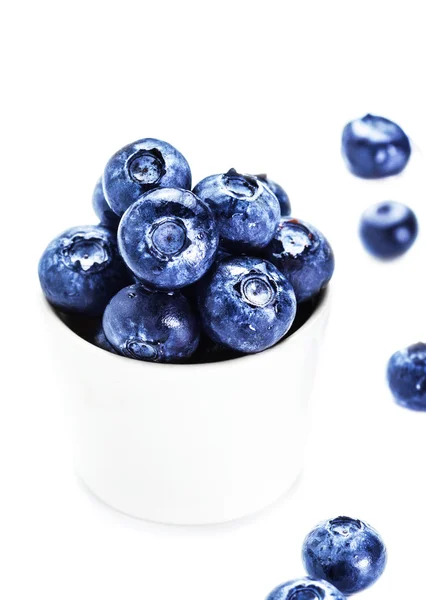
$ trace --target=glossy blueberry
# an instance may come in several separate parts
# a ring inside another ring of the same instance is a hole
[[[410,409],[420,411],[426,411],[426,343],[419,342],[395,353],[389,360],[387,370],[387,378],[389,386],[394,397],[398,404]]]
[[[213,263],[218,245],[218,235],[216,221],[209,207],[188,190],[163,188],[147,193],[128,209],[121,220],[118,232],[118,240],[121,253],[127,265],[136,276],[148,285],[158,289],[175,289],[187,286],[200,279]]]
[[[74,227],[62,233],[50,243],[41,257],[38,270],[41,286],[46,297],[52,305],[65,312],[73,312],[93,316],[101,315],[105,307],[114,294],[129,283],[130,277],[125,265],[118,252],[115,231],[100,225]]]
[[[311,225],[303,221],[292,218],[282,218],[277,229],[274,237],[266,249],[265,256],[288,278],[294,289],[298,303],[311,298],[323,289],[332,277],[334,269],[334,256],[330,245],[324,235]]]
[[[349,169],[357,176],[365,178],[381,178],[400,173],[405,167],[410,157],[411,149],[409,139],[402,129],[395,123],[385,118],[368,114],[362,118],[354,120],[345,126],[342,136],[342,153]]]
[[[98,217],[102,225],[113,228],[117,229],[120,219],[120,217],[113,212],[106,201],[103,190],[102,183],[102,179],[100,178],[97,183],[93,192],[92,201],[92,205],[95,213]]]
[[[286,333],[293,323],[296,312],[296,301],[293,288],[284,276],[269,262],[259,258],[241,256],[222,260],[217,263],[200,284],[198,302],[203,326],[206,332],[213,340],[243,353],[259,352],[277,343]]]
[[[299,579],[293,580],[283,584],[274,589],[268,596],[266,600],[345,600],[343,594],[328,582],[305,577]]]
[[[281,216],[286,216],[290,215],[291,211],[291,206],[289,198],[287,194],[282,187],[282,186],[270,179],[264,174],[257,175],[257,177],[274,193],[278,200],[280,205],[281,212]]]
[[[195,186],[194,193],[207,203],[212,209],[216,216],[219,228],[219,232],[223,245],[238,251],[251,248],[263,248],[269,243],[279,222],[280,208],[277,198],[260,180],[253,176],[247,175],[242,175],[231,169],[226,174],[213,175],[204,179]]]
[[[191,173],[189,165],[183,155],[168,143],[156,139],[146,138],[128,145],[121,149],[108,161],[103,174],[103,187],[106,199],[113,211],[120,216],[137,200],[146,192],[158,188],[175,188],[191,189]]]
[[[304,542],[302,556],[305,568],[310,576],[328,581],[343,593],[348,595],[364,590],[375,582],[383,573],[387,558],[386,549],[378,533],[371,527],[364,522],[346,517],[339,517],[320,524],[308,535]]]
[[[418,225],[416,217],[413,211],[408,207],[401,203],[393,201],[386,201],[374,205],[368,208],[363,214],[361,218],[360,229],[360,236],[365,247],[373,256],[384,259],[390,259],[395,258],[405,253],[412,245],[417,237],[418,229]]]
[[[199,327],[195,316],[186,298],[178,292],[156,292],[148,290],[138,283],[123,289],[113,298],[106,308],[103,318],[103,327],[107,339],[114,348],[121,354],[128,357],[143,360],[161,362],[178,362],[191,356],[196,350],[199,340]]]

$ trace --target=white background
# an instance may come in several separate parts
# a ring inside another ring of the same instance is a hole
[[[410,2],[269,2],[154,2],[46,2],[16,2],[3,6],[1,18],[2,91],[1,96],[1,269],[2,397],[0,409],[1,503],[0,551],[1,555],[0,595],[6,599],[111,599],[262,600],[276,584],[302,574],[300,550],[303,537],[318,521],[344,513],[368,521],[381,532],[389,549],[389,564],[381,581],[361,598],[417,598],[419,575],[424,572],[426,415],[408,412],[392,404],[383,374],[388,356],[399,347],[424,339],[424,260],[426,245],[426,201],[423,164],[418,151],[403,176],[381,183],[360,181],[347,174],[339,154],[339,135],[345,122],[368,111],[398,120],[420,148],[426,148],[425,41],[421,1]],[[291,198],[294,215],[312,222],[325,232],[335,248],[334,304],[314,395],[313,430],[304,432],[309,445],[306,473],[294,494],[259,515],[228,525],[193,528],[158,526],[133,520],[112,512],[86,493],[75,480],[61,397],[57,394],[37,307],[37,261],[47,242],[66,227],[95,221],[90,205],[92,189],[109,155],[126,143],[147,135],[165,139],[180,149],[192,165],[194,180],[233,167],[246,172],[267,172],[284,186]],[[417,211],[421,230],[417,243],[403,259],[388,265],[367,258],[356,235],[359,214],[372,202],[391,198],[405,201]]]

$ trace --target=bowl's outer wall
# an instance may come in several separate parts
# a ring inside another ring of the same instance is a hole
[[[321,342],[329,310],[330,296],[328,291],[320,305],[306,324],[283,343],[263,353],[224,362],[196,365],[169,365],[140,362],[110,354],[86,342],[66,328],[47,303],[43,301],[46,327],[52,338],[51,345],[73,432],[76,470],[89,489],[104,502],[125,513],[151,521],[181,524],[201,524],[227,521],[255,512],[272,503],[293,486],[301,471],[307,422],[306,407],[312,387]]]

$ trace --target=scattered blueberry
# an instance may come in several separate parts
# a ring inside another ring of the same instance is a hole
[[[340,591],[326,581],[317,580],[307,577],[290,581],[279,586],[272,591],[268,596],[266,600],[346,600]]]
[[[306,301],[321,291],[327,284],[333,275],[334,267],[334,256],[330,245],[324,235],[311,225],[303,221],[292,218],[282,218],[277,229],[274,237],[265,252],[265,256],[287,277],[294,289],[298,303]]]
[[[194,193],[207,203],[212,209],[218,221],[219,232],[223,245],[234,250],[242,250],[250,248],[263,248],[269,243],[279,222],[280,212],[280,205],[275,195],[260,180],[253,176],[240,174],[234,169],[230,169],[227,173],[209,176],[197,184],[194,189]]]
[[[274,193],[278,200],[280,205],[281,211],[281,216],[286,216],[290,215],[291,211],[291,206],[289,198],[287,194],[282,187],[277,183],[270,179],[264,174],[261,174],[256,176],[259,179]]]
[[[123,289],[113,298],[106,308],[103,319],[103,326],[106,337],[110,344],[121,354],[128,357],[143,360],[161,362],[178,362],[191,356],[196,350],[199,340],[199,325],[187,299],[177,291],[168,293],[151,291],[138,284],[134,284]]]
[[[101,224],[106,226],[117,229],[120,219],[120,217],[113,212],[106,201],[103,190],[102,183],[102,179],[100,178],[97,183],[93,192],[92,201],[93,208],[95,213],[100,220]]]
[[[328,581],[343,593],[348,595],[364,590],[375,582],[383,573],[387,558],[386,548],[377,532],[364,522],[346,517],[339,517],[320,524],[308,535],[304,542],[302,555],[305,567],[310,576]]]
[[[394,397],[398,404],[410,409],[420,411],[426,411],[426,343],[419,342],[395,353],[389,360],[387,371],[387,377],[389,386]]]
[[[295,318],[296,310],[296,302],[293,288],[284,276],[270,263],[262,259],[242,256],[222,260],[218,262],[209,274],[201,282],[199,292],[199,307],[203,326],[208,335],[214,340],[240,352],[247,353],[259,352],[275,344],[286,334]]]
[[[342,136],[342,153],[350,170],[357,176],[365,178],[381,178],[400,173],[405,167],[411,155],[411,148],[409,139],[402,129],[395,123],[385,118],[368,114],[362,118],[354,120],[345,126]]]
[[[156,139],[146,138],[128,145],[121,149],[108,161],[103,176],[103,187],[106,199],[113,211],[120,216],[143,194],[150,190],[157,188],[175,188],[191,189],[191,173],[189,165],[183,155],[168,143]]]
[[[417,218],[412,210],[404,204],[393,201],[386,201],[374,205],[368,208],[362,215],[360,226],[360,235],[365,247],[370,253],[376,257],[384,259],[390,259],[398,257],[405,253],[413,244],[417,236],[418,230]]]
[[[84,314],[91,316],[100,316],[110,299],[123,287],[129,283],[130,277],[126,267],[118,252],[115,231],[100,225],[94,225],[71,228],[62,233],[49,244],[42,256],[39,263],[39,277],[42,289],[47,299],[52,305],[65,312],[72,312]]]
[[[191,192],[186,190],[164,188],[147,193],[127,210],[122,218],[118,232],[118,240],[121,253],[127,265],[140,280],[157,289],[175,289],[190,285],[202,277],[213,263],[218,245],[218,237],[216,221],[209,207]]]

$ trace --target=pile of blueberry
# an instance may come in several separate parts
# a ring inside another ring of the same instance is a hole
[[[232,169],[225,173],[206,177],[191,190],[191,171],[186,159],[170,144],[154,139],[144,139],[123,147],[109,160],[93,194],[93,207],[100,220],[100,225],[75,227],[65,231],[49,244],[39,262],[39,278],[46,298],[60,313],[63,320],[77,333],[100,347],[131,358],[163,362],[216,360],[262,351],[274,345],[299,323],[296,315],[310,315],[321,292],[333,275],[334,259],[330,245],[321,233],[306,222],[290,217],[290,202],[283,188],[263,175],[244,175]]]
[[[364,590],[372,585],[382,574],[386,566],[387,554],[386,549],[380,536],[373,528],[364,522],[346,517],[339,517],[320,524],[311,531],[306,538],[303,545],[302,558],[308,577],[292,580],[277,587],[268,595],[267,600],[345,600],[345,597]]]

